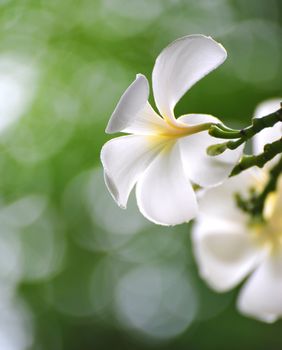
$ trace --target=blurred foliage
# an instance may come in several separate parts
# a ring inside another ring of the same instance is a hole
[[[123,211],[116,207],[104,187],[99,160],[100,148],[108,138],[104,133],[105,126],[121,94],[139,71],[150,78],[155,59],[163,47],[180,36],[196,33],[211,35],[225,46],[229,55],[224,65],[201,81],[186,94],[176,108],[177,115],[187,112],[202,112],[216,115],[230,125],[243,126],[248,124],[256,104],[267,98],[281,95],[282,57],[281,0],[196,0],[59,0],[0,0],[0,164],[1,171],[0,192],[0,347],[4,350],[30,350],[151,349],[266,349],[282,349],[281,321],[271,326],[240,316],[235,308],[236,291],[220,295],[209,290],[199,278],[193,259],[187,225],[171,228],[155,227],[140,216],[132,198],[128,211]]]

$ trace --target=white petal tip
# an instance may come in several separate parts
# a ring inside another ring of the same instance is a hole
[[[145,76],[141,74],[137,74],[135,79],[126,90],[121,97],[114,111],[111,116],[107,126],[105,130],[108,134],[116,133],[121,131],[126,128],[135,117],[138,112],[144,107],[147,102],[149,94],[149,84]]]
[[[191,212],[189,216],[190,217],[180,219],[172,220],[173,219],[169,220],[165,221],[165,220],[155,217],[151,215],[143,208],[142,204],[139,199],[140,196],[141,195],[136,192],[137,204],[139,210],[144,217],[151,222],[157,225],[165,226],[167,227],[171,227],[183,224],[187,224],[197,216],[197,211],[196,211],[192,214]],[[137,187],[138,189],[138,184]]]
[[[247,309],[245,305],[241,305],[239,300],[239,302],[237,302],[237,308],[240,313],[245,317],[251,318],[261,322],[264,322],[268,324],[272,324],[278,320],[279,319],[279,315],[273,314],[268,314],[258,313],[252,312],[248,310]]]
[[[126,210],[127,206],[125,204],[118,202],[117,201],[118,206],[123,210]]]
[[[136,76],[136,80],[139,79],[143,81],[144,81],[145,84],[148,84],[147,78],[141,73],[137,73]]]
[[[173,113],[175,105],[186,92],[197,82],[224,62],[227,56],[226,51],[223,46],[210,37],[200,34],[193,34],[175,40],[162,50],[159,56],[157,57],[153,71],[153,89],[157,108],[162,115],[170,118],[171,122],[175,123],[174,113]]]
[[[117,132],[113,129],[112,128],[110,124],[109,122],[105,130],[105,133],[110,134]]]

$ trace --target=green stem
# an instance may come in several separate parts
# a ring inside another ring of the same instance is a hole
[[[213,124],[209,129],[209,134],[214,137],[224,139],[236,139],[240,137],[241,137],[240,132],[241,131],[229,129],[219,124]]]
[[[237,175],[243,171],[253,166],[257,166],[261,168],[270,160],[274,158],[278,154],[282,153],[282,138],[272,143],[264,145],[264,151],[260,154],[256,156],[248,155],[243,155],[243,156],[239,162],[233,169],[229,177]]]
[[[230,149],[234,149],[238,147],[243,143],[250,139],[256,134],[262,130],[266,128],[271,127],[277,123],[277,122],[282,121],[282,107],[280,109],[266,116],[259,118],[253,118],[251,125],[245,128],[240,130],[236,130],[230,129],[220,124],[212,125],[209,130],[209,134],[214,137],[218,138],[227,139],[240,139],[235,141],[229,141],[227,147]]]
[[[263,219],[263,213],[266,197],[272,192],[276,190],[277,185],[279,176],[282,172],[282,156],[276,165],[270,170],[269,175],[269,179],[264,188],[262,192],[258,195],[253,192],[248,200],[244,200],[239,194],[236,194],[236,198],[237,204],[242,210],[250,214],[255,218]]]

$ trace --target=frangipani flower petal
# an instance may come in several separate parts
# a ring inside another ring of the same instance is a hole
[[[192,187],[185,175],[182,166],[177,142],[173,145],[169,146],[159,154],[138,181],[136,188],[136,197],[139,208],[143,215],[150,220],[158,224],[167,225],[174,225],[189,221],[196,215],[197,209],[196,197]]]
[[[142,136],[132,135],[115,138],[109,141],[103,146],[101,153],[101,159],[105,173],[105,181],[109,191],[119,206],[126,208],[125,207],[130,193],[141,173],[147,168],[150,163],[159,152],[160,143],[154,143],[154,141]]]
[[[146,77],[141,74],[138,74],[135,81],[130,85],[122,96],[115,109],[110,119],[106,129],[107,133],[123,132],[141,135],[152,135],[163,132],[171,127],[154,111],[148,101],[149,91],[149,85]]]
[[[144,108],[148,100],[149,94],[149,85],[147,80],[145,76],[141,74],[138,74],[135,81],[129,86],[122,96],[115,109],[108,123],[106,130],[107,133],[114,133],[119,132],[126,128],[136,117],[139,112]]]
[[[216,185],[222,182],[226,178],[227,178],[235,164],[240,158],[242,151],[242,147],[232,151],[228,150],[221,155],[212,157],[207,154],[207,150],[208,146],[226,141],[215,138],[209,135],[207,130],[184,137],[179,140],[183,164],[186,172],[191,180],[201,186],[207,186]],[[219,123],[218,119],[209,115],[191,114],[180,117],[179,121],[188,125],[193,125],[205,123]]]
[[[282,317],[282,252],[281,254],[273,256],[268,259],[257,269],[244,286],[240,294],[238,302],[238,307],[241,312],[249,316],[252,316],[267,322],[274,322],[277,318]]]
[[[261,170],[253,168],[243,172],[238,176],[227,179],[224,183],[219,186],[206,190],[205,190],[204,194],[199,201],[199,206],[200,212],[202,216],[207,217],[215,218],[219,220],[223,219],[232,222],[239,222],[243,225],[247,225],[249,219],[247,215],[237,207],[236,201],[234,199],[234,193],[240,193],[242,190],[247,189],[256,184],[260,180]]]
[[[153,109],[149,103],[147,102],[144,108],[139,111],[136,115],[134,119],[131,120],[126,128],[122,130],[123,132],[141,135],[152,135],[168,133],[171,128]]]
[[[153,86],[153,90],[155,101],[159,111],[164,118],[168,118],[172,123],[176,124],[173,111],[176,104],[188,89],[198,81],[221,64],[226,59],[227,55],[225,49],[211,38],[203,35],[191,35],[178,39],[165,48],[160,54],[157,59],[154,67],[152,76]]]
[[[281,138],[282,132],[282,122],[278,122],[272,127],[263,129],[263,130],[254,136],[253,141],[253,145],[254,153],[257,154],[263,152],[264,144],[271,143]],[[276,99],[271,99],[259,104],[255,111],[254,116],[258,118],[262,117],[274,112],[280,108],[280,103],[282,102],[282,98],[274,98]]]
[[[245,314],[269,322],[273,322],[282,316],[282,243],[280,234],[282,225],[281,217],[282,179],[278,183],[277,188],[267,198],[264,208],[264,221],[254,220],[237,205],[234,197],[234,193],[240,193],[244,196],[249,196],[251,191],[262,192],[268,178],[268,166],[264,169],[252,168],[233,178],[227,180],[221,185],[206,191],[200,199],[199,204],[199,216],[193,232],[194,251],[199,264],[202,277],[215,289],[219,291],[228,290],[235,286],[250,273],[250,276],[242,290],[237,304],[240,311]],[[256,140],[257,153],[261,152],[265,143],[273,142],[277,131],[273,132],[258,134]],[[259,112],[256,116],[266,115],[279,108],[279,103],[270,110],[268,106],[264,105],[264,110]],[[281,129],[277,138],[281,137]]]
[[[244,277],[252,271],[262,259],[261,254],[254,247],[250,238],[246,233],[243,225],[223,220],[209,219],[205,217],[200,220],[195,226],[193,234],[193,239],[195,256],[200,268],[200,274],[209,284],[213,288],[218,291],[226,291],[240,283]]]

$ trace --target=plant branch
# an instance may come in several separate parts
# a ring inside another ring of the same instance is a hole
[[[237,148],[262,130],[266,128],[271,127],[277,123],[282,121],[282,108],[266,116],[259,118],[252,118],[252,124],[249,126],[240,130],[231,129],[221,124],[212,125],[209,129],[209,134],[214,137],[223,139],[227,139],[232,140],[225,143],[210,146],[207,151],[208,154],[212,156],[221,154],[227,149],[233,150]],[[238,139],[234,141],[232,139]]]
[[[276,190],[278,179],[282,171],[282,156],[277,164],[270,170],[269,175],[269,179],[261,193],[257,194],[252,190],[249,200],[245,200],[238,194],[235,195],[236,201],[239,208],[248,213],[252,215],[253,217],[263,219],[263,213],[265,201],[269,193],[270,193]]]
[[[243,155],[239,162],[233,169],[230,174],[230,177],[237,175],[243,171],[253,166],[257,166],[261,168],[269,161],[279,154],[282,153],[282,136],[280,139],[272,143],[264,145],[264,151],[258,155]]]

